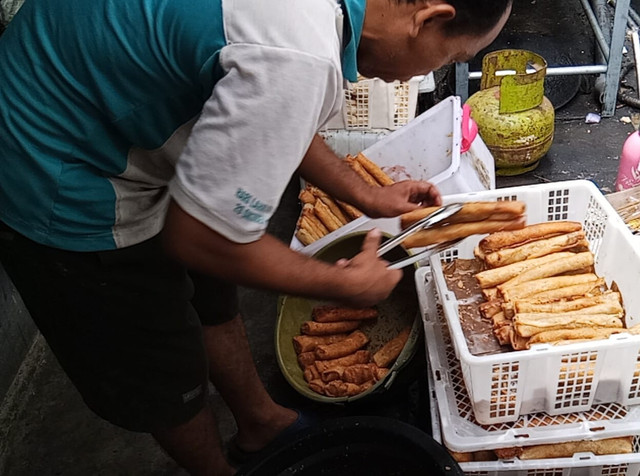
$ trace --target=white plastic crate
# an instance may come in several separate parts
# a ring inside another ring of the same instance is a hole
[[[432,257],[430,262],[438,292],[452,336],[456,356],[460,359],[463,375],[468,389],[476,419],[483,424],[491,424],[516,421],[519,416],[542,411],[552,415],[588,410],[593,404],[615,402],[625,405],[640,404],[640,336],[633,336],[626,333],[616,334],[605,340],[556,346],[545,344],[532,346],[531,350],[517,351],[476,357],[469,352],[458,317],[458,304],[453,293],[448,290],[442,272],[441,257]],[[628,327],[640,323],[640,249],[630,232],[612,207],[591,181],[578,180],[511,188],[445,197],[445,202],[468,201],[518,200],[526,202],[528,224],[558,220],[581,221],[595,258],[595,271],[610,285],[616,283],[622,295]],[[481,236],[472,236],[448,252],[461,258],[473,258],[473,247],[479,242]]]
[[[405,125],[415,117],[419,87],[423,77],[419,76],[403,82],[395,81],[388,83],[377,78],[371,79],[361,79],[354,83],[348,83],[343,96],[343,106],[340,114],[329,121],[325,128],[330,130],[335,129],[358,130],[385,129],[394,130]]]
[[[606,455],[600,456],[589,453],[578,453],[569,458],[559,458],[532,460],[523,460],[515,459],[480,462],[467,462],[459,463],[460,467],[467,476],[637,476],[640,472],[640,437],[635,437],[633,443],[634,454]],[[434,380],[428,368],[428,383],[430,391],[430,410],[432,437],[442,445],[441,419],[437,404]]]
[[[422,310],[429,370],[428,374],[431,403],[431,416],[434,436],[447,447],[454,451],[469,452],[482,450],[557,443],[572,440],[591,440],[633,435],[640,435],[640,406],[626,407],[616,403],[600,404],[585,412],[554,416],[542,413],[521,416],[514,422],[483,425],[476,420],[462,374],[460,363],[455,353],[442,308],[439,303],[434,281],[428,268],[424,267],[416,271],[416,284]],[[473,474],[491,475],[506,471],[560,468],[560,472],[549,473],[555,475],[637,475],[640,470],[639,440],[635,438],[633,454],[598,456],[582,453],[570,458],[522,461],[517,459],[505,461],[465,463],[460,465],[464,471],[487,471]],[[561,472],[578,467],[588,469],[575,472]],[[520,476],[530,473],[506,473]]]
[[[478,135],[466,153],[460,154],[462,112],[459,97],[451,96],[423,113],[408,125],[387,135],[372,136],[368,139],[359,138],[350,131],[336,131],[331,146],[347,153],[355,154],[360,151],[379,166],[396,181],[406,179],[427,180],[436,185],[442,195],[495,189],[495,173],[493,157]],[[321,245],[326,244],[361,225],[361,221],[350,223],[319,240]],[[360,142],[371,140],[372,145],[363,150],[357,147]],[[290,246],[295,249],[303,248],[302,244],[294,237]],[[400,223],[388,229],[389,233],[396,233]]]

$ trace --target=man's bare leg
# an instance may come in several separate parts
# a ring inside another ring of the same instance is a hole
[[[267,392],[257,373],[241,317],[237,315],[233,320],[217,325],[203,327],[205,343],[209,360],[210,376],[211,380],[229,407],[235,418],[238,428],[236,443],[243,451],[256,451],[261,449],[297,419],[297,413],[274,402]]]
[[[210,406],[207,404],[196,416],[189,421],[176,427],[151,433],[163,449],[182,467],[194,476],[232,476],[236,471],[227,462],[223,454],[215,420]]]

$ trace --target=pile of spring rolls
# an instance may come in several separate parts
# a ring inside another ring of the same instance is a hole
[[[357,309],[327,305],[315,306],[312,311],[311,320],[304,322],[301,326],[301,335],[293,337],[293,345],[306,382],[311,390],[319,394],[330,397],[347,397],[357,395],[369,389],[378,381],[384,378],[406,344],[410,333],[409,328],[403,330],[373,354],[365,348],[371,339],[358,328],[362,322],[378,318],[378,312],[376,308]]]
[[[575,453],[589,452],[595,455],[628,454],[633,453],[633,436],[624,436],[599,440],[571,441],[558,443],[506,448],[491,450],[484,450],[473,452],[450,452],[457,462],[491,461],[498,459],[503,460],[517,458],[521,460],[532,460],[552,458],[571,458]]]
[[[501,345],[509,345],[515,350],[529,349],[532,344],[541,343],[560,344],[607,338],[612,334],[624,331],[635,332],[624,328],[624,312],[620,293],[607,288],[605,280],[594,273],[594,257],[580,222],[558,221],[531,225],[520,230],[494,233],[481,240],[475,251],[476,257],[484,262],[485,270],[478,273],[476,277],[486,301],[480,304],[481,317],[492,320],[494,333]]]
[[[405,239],[402,244],[407,248],[424,247],[430,245],[466,237],[476,234],[486,234],[506,230],[516,230],[521,229],[527,224],[525,215],[526,205],[520,201],[497,201],[495,202],[469,202],[464,204],[462,209],[444,221],[427,229],[421,230]],[[425,207],[405,214],[400,217],[402,230],[406,228],[423,218],[437,211],[439,207]]]
[[[302,204],[302,211],[297,223],[295,235],[300,242],[306,246],[353,220],[362,216],[362,212],[353,206],[340,200],[336,200],[315,186],[308,184],[300,191],[299,198]],[[364,181],[373,186],[385,186],[395,183],[379,166],[360,153],[356,157],[348,155],[345,159],[347,163]]]

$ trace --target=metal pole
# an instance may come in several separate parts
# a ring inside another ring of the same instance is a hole
[[[608,62],[608,68],[605,77],[605,85],[602,110],[601,112],[603,117],[610,117],[615,114],[615,110],[621,70],[622,57],[630,0],[618,0],[615,9],[613,27],[611,34],[610,55]]]
[[[601,28],[597,18],[588,0],[581,0],[583,7],[593,31],[598,44],[603,55],[606,62],[608,62],[609,58],[610,50],[606,40],[605,39]],[[622,0],[623,2],[626,0]]]
[[[468,89],[469,67],[468,63],[455,63],[455,87],[456,95],[460,97],[463,104],[468,98]]]
[[[601,74],[607,72],[607,65],[580,65],[578,66],[571,66],[551,67],[547,68],[546,76],[570,75],[587,74]],[[496,72],[496,76],[503,76],[516,74],[515,70],[504,70]],[[480,79],[482,72],[469,72],[469,79]],[[528,68],[526,73],[534,73],[536,70],[532,68]]]

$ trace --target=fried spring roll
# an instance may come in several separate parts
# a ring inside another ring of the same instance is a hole
[[[323,305],[321,306],[316,306],[312,311],[312,319],[317,322],[322,323],[345,321],[374,319],[379,316],[376,308],[352,308],[329,305]]]
[[[352,205],[340,200],[336,200],[336,201],[345,214],[350,220],[354,220],[363,216],[362,212]]]
[[[342,379],[346,382],[358,384],[359,385],[371,380],[377,380],[378,378],[377,366],[373,363],[367,364],[358,364],[351,366],[345,368],[342,375]]]
[[[581,270],[585,268],[589,269],[594,263],[594,257],[592,252],[588,251],[581,253],[573,253],[569,256],[547,262],[525,271],[514,277],[502,284],[498,285],[498,289],[502,294],[505,290],[522,283],[539,279],[555,276],[573,271]]]
[[[362,332],[358,330],[351,332],[347,338],[334,343],[317,345],[314,352],[318,360],[325,360],[334,359],[346,356],[355,352],[364,346],[369,342],[369,338]]]
[[[324,236],[329,233],[329,229],[325,226],[315,213],[314,205],[309,204],[305,204],[302,208],[301,214],[303,221],[305,218],[310,229],[311,229],[320,237]]]
[[[358,161],[355,157],[349,156],[345,159],[347,163],[356,174],[358,175],[368,184],[375,187],[379,187],[380,185],[375,179],[372,175],[370,175]]]
[[[594,274],[585,274],[581,275],[559,276],[539,279],[518,284],[502,291],[501,293],[505,301],[512,301],[534,295],[543,292],[577,284],[586,283],[594,283],[599,280],[598,276]]]
[[[332,198],[325,194],[320,199],[330,210],[331,212],[342,225],[346,224],[350,221],[345,215],[338,205]]]
[[[489,287],[491,288],[486,288],[481,290],[481,292],[484,298],[488,301],[500,299],[499,293],[497,287]]]
[[[405,328],[394,338],[388,342],[373,355],[372,360],[379,367],[388,367],[395,361],[402,351],[410,335],[410,328]]]
[[[300,192],[298,197],[301,203],[306,204],[314,204],[316,200],[316,198],[313,194],[308,188],[303,188]]]
[[[558,252],[538,258],[522,261],[508,265],[490,269],[477,273],[475,276],[481,288],[493,287],[506,282],[522,273],[546,263],[560,259],[569,257],[574,254],[570,252]]]
[[[316,380],[320,378],[320,374],[317,369],[314,365],[310,365],[304,370],[303,375],[305,381],[309,383],[310,382]]]
[[[420,231],[408,237],[403,241],[403,245],[408,248],[421,247],[465,237],[477,234],[483,234],[495,232],[501,230],[516,230],[525,226],[525,217],[519,217],[512,220],[504,221],[488,221],[450,224],[445,226],[435,226],[429,229]]]
[[[487,254],[484,261],[488,267],[493,268],[503,266],[528,259],[536,258],[568,249],[575,246],[586,242],[583,230],[570,233],[530,242],[514,248],[509,248],[503,249]]]
[[[358,350],[357,352],[343,357],[331,360],[316,360],[315,365],[321,373],[336,367],[345,367],[356,364],[366,363],[370,361],[371,357],[370,352],[366,350]]]
[[[619,437],[600,440],[577,441],[538,445],[518,448],[512,448],[498,449],[494,450],[499,459],[509,459],[517,457],[521,460],[556,458],[571,458],[575,453],[588,452],[598,455],[619,454],[627,454],[633,452],[632,437]]]
[[[476,222],[487,220],[499,220],[503,221],[516,219],[524,214],[526,206],[522,201],[500,201],[498,202],[469,202],[464,204],[461,210],[446,220],[447,223],[453,223]],[[404,229],[423,218],[438,210],[440,207],[425,207],[401,215],[401,227]]]
[[[618,312],[622,314],[623,310],[620,300],[620,294],[613,291],[608,291],[600,295],[580,297],[576,299],[551,302],[538,302],[534,300],[519,300],[514,302],[514,306],[517,313],[558,313],[582,310],[588,313],[590,309],[602,304],[609,304],[615,309],[614,313]]]
[[[308,351],[306,352],[302,352],[297,355],[297,360],[299,365],[303,370],[307,367],[314,364],[316,360],[314,351]]]
[[[550,330],[538,333],[529,338],[529,346],[538,343],[545,343],[564,340],[583,339],[588,340],[605,339],[614,334],[622,332],[626,332],[624,328],[590,328]]]
[[[582,226],[579,222],[565,221],[550,222],[530,225],[518,231],[510,232],[499,232],[488,236],[482,239],[478,245],[485,254],[491,253],[507,247],[512,247],[543,238],[548,238],[557,235],[575,232],[581,230]]]
[[[319,336],[312,336],[302,335],[293,337],[293,343],[296,353],[301,354],[299,353],[314,351],[318,345],[326,345],[339,342],[347,338],[349,334],[335,334],[337,335]]]
[[[385,186],[393,184],[394,182],[380,167],[360,152],[357,154],[356,159],[360,164],[381,186]]]
[[[343,380],[334,380],[324,385],[324,392],[326,396],[333,397],[345,397],[358,395],[370,387],[370,385],[368,386],[359,385],[342,381]]]
[[[358,328],[360,324],[360,321],[355,320],[351,321],[324,322],[306,321],[301,325],[301,332],[306,335],[327,335],[343,333],[348,333]]]
[[[308,385],[311,390],[319,394],[324,395],[325,395],[325,388],[326,384],[319,379],[308,381]]]
[[[527,315],[516,315],[514,322],[514,326],[517,333],[523,337],[530,337],[541,332],[553,330],[579,329],[582,328],[623,328],[622,320],[614,315],[602,314],[594,314],[592,315],[559,315],[547,318],[528,318]]]
[[[481,303],[479,306],[479,310],[481,315],[484,319],[489,319],[496,314],[502,311],[503,300],[499,299],[494,299],[489,301]]]
[[[598,295],[603,293],[602,289],[605,285],[605,281],[602,277],[595,281],[591,281],[568,286],[564,287],[536,293],[527,297],[527,300],[540,303],[543,302],[550,302],[565,298],[570,298],[578,296],[593,295]]]
[[[303,228],[298,228],[295,235],[302,245],[307,246],[314,242],[315,241],[319,238],[311,234],[307,229]]]
[[[314,205],[314,211],[319,220],[321,221],[330,232],[334,231],[340,228],[342,224],[339,219],[335,216],[322,200],[317,200]]]

